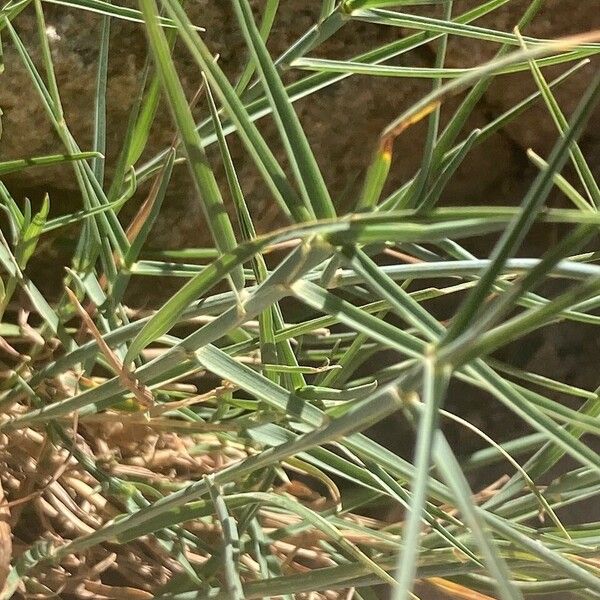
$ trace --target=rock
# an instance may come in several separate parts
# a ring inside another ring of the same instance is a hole
[[[430,81],[418,80],[353,77],[297,102],[296,107],[326,178],[339,205],[350,208],[356,197],[364,171],[381,130],[398,114],[430,89]],[[90,148],[100,17],[92,13],[44,3],[48,32],[67,123],[82,149]],[[530,113],[470,155],[467,166],[454,177],[445,197],[452,201],[507,202],[523,187],[524,147],[533,146],[542,153],[556,140],[556,132],[540,105],[533,120]],[[3,32],[5,69],[0,90],[0,106],[4,112],[0,155],[5,159],[61,152],[60,144],[16,52]],[[146,45],[141,25],[112,19],[108,93],[107,173],[113,164],[125,130],[129,108],[139,89],[139,75],[143,64]],[[235,80],[248,56],[229,3],[201,0],[188,5],[193,22],[206,28],[205,38],[227,73]],[[164,217],[153,238],[157,246],[206,243],[199,204],[195,200],[184,166],[177,169]],[[597,13],[591,3],[581,3],[575,0],[549,1],[528,34],[549,37],[589,29]],[[345,26],[317,52],[325,56],[350,56],[398,38],[407,32],[396,28],[351,22]],[[37,190],[50,189],[61,204],[79,206],[71,168],[35,168],[7,181],[13,189],[32,194]],[[244,149],[232,137],[233,154],[245,189],[261,230],[282,221]],[[277,55],[318,19],[318,3],[300,8],[290,0],[282,0],[279,15],[269,42],[272,55]],[[522,98],[533,87],[529,73],[497,81],[474,113],[471,126],[481,125]],[[420,161],[424,123],[405,131],[397,141],[390,185],[398,185],[413,173]],[[498,47],[462,37],[449,42],[448,65],[467,66],[489,59]],[[481,24],[510,31],[530,0],[515,0],[481,20]],[[40,57],[33,6],[28,7],[13,23],[38,66]],[[148,148],[148,157],[164,148],[173,136],[173,127],[167,107],[161,105]],[[180,43],[175,53],[182,80],[190,96],[198,89],[201,74]],[[562,88],[560,97],[569,113],[589,78],[589,70],[578,75]],[[402,59],[403,64],[430,65],[432,52],[425,47]],[[270,143],[280,146],[274,123],[268,117],[259,124]],[[455,14],[473,5],[472,1],[455,1]],[[201,102],[197,109],[198,120],[207,117],[206,106]],[[217,154],[211,152],[216,171],[220,173]],[[439,6],[428,8],[439,13]],[[286,73],[287,80],[297,74]]]
[[[546,0],[529,26],[523,31],[523,35],[549,40],[597,30],[600,26],[600,10],[591,3],[574,0]],[[507,126],[505,132],[524,149],[532,147],[539,153],[547,153],[557,139],[557,129],[544,106],[541,102],[535,109]],[[501,77],[492,83],[486,96],[486,102],[492,113],[501,113],[518,103],[523,97],[537,90],[536,86],[529,71],[518,74]],[[498,48],[496,44],[482,44],[476,40],[468,38],[452,38],[449,44],[448,55],[448,66],[475,66],[493,58]],[[575,73],[562,85],[556,88],[555,94],[563,111],[567,117],[572,113],[595,72],[600,68],[600,57],[592,58],[591,64]],[[481,26],[511,32],[530,4],[529,0],[514,0],[509,2],[500,10],[486,16],[476,23]],[[567,70],[573,63],[545,69],[544,74],[548,81]],[[589,127],[587,135],[588,142],[600,138],[599,130]],[[454,5],[456,12],[467,10],[469,3],[462,0]],[[591,121],[600,116],[598,109]]]

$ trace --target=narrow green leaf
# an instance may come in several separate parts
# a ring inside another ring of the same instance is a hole
[[[410,504],[410,510],[407,521],[403,529],[403,540],[404,550],[399,554],[397,566],[397,577],[398,585],[393,594],[394,600],[407,600],[411,596],[414,584],[419,554],[418,550],[424,509],[427,495],[427,487],[435,437],[438,429],[439,413],[447,387],[451,372],[446,366],[438,364],[433,349],[430,355],[426,355],[423,361],[423,382],[422,389],[424,409],[420,415],[418,428],[414,462],[415,468],[415,478],[411,485],[412,496]]]
[[[39,238],[43,231],[49,211],[49,197],[45,194],[40,210],[36,213],[31,221],[23,231],[21,239],[17,247],[15,256],[20,269],[24,269],[27,263],[33,254],[37,245]]]
[[[364,211],[373,208],[379,200],[388,176],[391,164],[392,156],[389,140],[385,140],[382,145],[378,147],[365,175],[365,181],[356,207],[356,211]]]
[[[270,57],[254,21],[250,7],[246,0],[234,0],[234,9],[247,43],[254,55],[263,84],[272,106],[289,161],[293,166],[298,185],[303,192],[304,202],[313,214],[319,219],[335,217],[335,210],[321,173],[284,86]]]
[[[575,206],[581,210],[593,210],[593,207],[560,173],[554,173],[553,178],[555,185],[572,201]],[[530,148],[527,152],[528,158],[541,170],[548,170],[548,163],[533,151]]]
[[[106,155],[106,103],[107,81],[110,35],[110,17],[105,15],[102,19],[100,35],[100,43],[98,59],[98,69],[96,81],[94,116],[93,148],[102,155]],[[104,178],[104,163],[97,159],[92,160],[91,167],[97,181],[102,185]]]
[[[93,12],[110,17],[140,23],[146,22],[141,12],[132,8],[119,5],[103,0],[44,0],[44,2],[60,5]],[[174,23],[166,18],[159,16],[158,21],[162,27],[171,28],[175,27]],[[202,30],[201,27],[196,29]]]
[[[188,158],[190,169],[208,226],[211,231],[216,246],[224,254],[233,250],[236,245],[235,235],[221,196],[217,183],[202,146],[202,141],[196,129],[192,114],[176,71],[165,35],[158,23],[158,12],[154,0],[140,0],[140,4],[146,23],[146,28],[155,63],[161,77],[163,88],[182,139]],[[241,289],[245,283],[242,269],[236,266],[231,271],[231,277],[236,288]]]
[[[205,478],[217,518],[220,521],[223,540],[223,550],[220,557],[223,563],[225,583],[225,588],[232,600],[244,600],[244,595],[239,570],[240,570],[239,559],[240,550],[239,547],[240,543],[239,536],[235,520],[229,513],[226,503],[220,491],[212,481],[210,477]]]
[[[94,159],[103,159],[103,155],[98,152],[81,152],[73,155],[65,154],[53,155],[37,157],[0,162],[0,175],[5,175],[11,173],[18,172],[31,167],[40,166],[46,166],[63,164],[67,162]]]
[[[504,263],[519,247],[551,189],[553,173],[559,171],[566,162],[571,143],[581,134],[587,118],[595,104],[600,97],[600,76],[597,76],[580,103],[568,130],[555,146],[548,161],[549,166],[547,170],[540,173],[530,188],[522,203],[522,210],[506,230],[497,244],[492,255],[492,263],[489,269],[484,273],[476,287],[469,295],[455,316],[444,341],[445,345],[457,338],[480,311],[481,306],[490,290]]]
[[[380,9],[365,10],[359,9],[352,12],[352,18],[368,22],[428,31],[472,38],[479,40],[519,46],[519,41],[517,35],[468,24],[449,23],[441,19]],[[541,45],[549,41],[530,37],[523,37],[529,45]],[[589,43],[581,46],[594,52],[600,49],[600,45]]]
[[[531,59],[529,63],[534,79],[540,91],[550,113],[560,134],[564,135],[569,126],[568,122],[541,71],[539,61]],[[590,202],[596,207],[600,206],[600,189],[582,152],[576,141],[573,141],[570,156],[581,182],[585,189]],[[528,48],[525,40],[517,29],[515,32],[523,48]]]
[[[261,22],[259,29],[260,35],[264,42],[266,43],[276,17],[279,6],[279,0],[267,0],[267,1],[263,10]],[[235,87],[235,90],[238,96],[241,96],[248,85],[256,69],[256,64],[254,60],[250,59],[243,71]]]
[[[472,493],[455,456],[441,431],[437,430],[434,451],[434,460],[438,470],[454,494],[456,505],[461,512],[463,518],[469,525],[470,533],[475,539],[483,555],[485,563],[494,579],[496,588],[499,595],[503,600],[523,600],[523,595],[511,580],[510,573],[505,562],[492,538],[486,530],[486,525],[472,499]],[[487,517],[488,522],[493,519],[493,514]],[[497,524],[499,520],[495,519],[493,523]]]
[[[253,256],[260,244],[240,246],[232,252],[223,255],[208,266],[198,275],[191,280],[166,302],[163,306],[145,325],[132,342],[128,351],[126,362],[130,362],[149,344],[171,329],[183,311],[195,300],[210,289],[225,277],[234,269]]]
[[[282,210],[299,222],[312,220],[313,216],[296,192],[289,183],[283,170],[275,158],[272,151],[254,124],[254,120],[240,101],[235,90],[217,64],[206,46],[194,30],[185,12],[179,4],[173,0],[164,0],[164,5],[167,11],[179,26],[180,33],[194,59],[198,63],[227,112],[241,138]],[[213,125],[211,117],[210,124]]]

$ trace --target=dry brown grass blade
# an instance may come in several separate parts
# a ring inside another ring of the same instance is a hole
[[[126,236],[128,241],[131,242],[136,238],[153,207],[155,203],[161,186],[164,173],[167,167],[166,162],[162,169],[159,171],[154,179],[152,186],[146,198],[131,221],[126,230]],[[176,149],[175,139],[168,150],[170,152]]]
[[[4,338],[0,336],[0,350],[4,351],[7,354],[11,357],[17,359],[21,359],[22,355],[9,344]]]
[[[504,484],[509,480],[509,475],[503,475],[487,487],[472,496],[473,504],[480,505],[491,498],[499,492]],[[447,505],[442,505],[439,509],[451,516],[456,516],[459,512],[457,509]]]
[[[150,427],[154,431],[162,431],[192,434],[197,433],[234,431],[240,431],[241,426],[234,424],[218,423],[189,422],[181,420],[162,417],[156,417],[151,413],[151,421],[138,413],[131,415],[120,413],[106,412],[101,414],[93,414],[87,415],[83,421],[86,424],[93,423],[97,424],[118,423],[122,423],[126,426],[130,426],[141,425]]]
[[[0,591],[3,589],[9,572],[12,554],[12,546],[10,522],[10,510],[6,503],[1,480],[0,481]]]
[[[442,100],[434,100],[415,114],[400,122],[394,127],[382,135],[379,142],[379,152],[386,155],[390,161],[391,159],[393,144],[396,138],[408,128],[416,124],[429,115],[442,104]]]
[[[34,345],[42,347],[46,345],[46,341],[28,322],[30,311],[20,307],[17,313],[17,321],[22,333],[23,337]]]
[[[151,600],[155,596],[151,593],[137,588],[127,587],[110,586],[97,582],[87,581],[84,588],[100,597],[112,600]]]
[[[140,231],[142,226],[150,213],[155,203],[161,186],[164,173],[167,167],[166,162],[161,170],[159,171],[154,179],[153,184],[146,198],[126,229],[126,237],[130,243],[136,238]],[[192,110],[195,107],[202,94],[204,87],[204,81],[199,87],[189,105]],[[170,146],[166,152],[171,152],[177,150],[181,142],[179,134],[178,133],[173,136]]]
[[[173,401],[163,405],[158,405],[150,412],[151,416],[159,416],[166,412],[173,411],[216,399],[227,392],[235,390],[236,386],[226,381],[223,385],[219,386],[212,390],[203,394],[197,394],[191,397],[177,401]]]
[[[154,407],[155,403],[151,391],[138,380],[134,376],[122,363],[113,351],[107,344],[90,316],[80,303],[74,293],[69,288],[65,288],[67,295],[79,314],[84,324],[92,335],[97,343],[99,348],[106,358],[113,369],[119,374],[119,378],[127,389],[133,393],[140,405],[146,408]]]
[[[429,578],[425,580],[426,582],[442,592],[449,597],[458,600],[494,600],[494,598],[473,590],[461,585],[442,578],[436,578]]]
[[[22,509],[28,503],[42,496],[49,487],[59,481],[69,467],[72,454],[70,451],[58,467],[53,467],[52,463],[50,459],[54,452],[54,448],[44,435],[44,440],[38,455],[31,457],[35,460],[36,468],[36,477],[26,480],[20,490],[24,494],[16,499],[6,503],[7,508],[14,509],[11,512],[11,523],[14,525],[18,523]],[[49,479],[38,489],[33,489],[42,479],[43,475],[48,475]],[[77,418],[72,418],[75,444]],[[51,475],[48,471],[49,467],[55,469]]]

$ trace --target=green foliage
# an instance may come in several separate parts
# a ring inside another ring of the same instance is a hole
[[[315,26],[274,61],[265,44],[281,7],[278,1],[266,1],[261,23],[256,23],[248,0],[232,0],[233,13],[249,57],[236,82],[229,80],[182,4],[173,0],[139,0],[139,10],[100,0],[48,0],[101,15],[92,148],[82,152],[68,127],[45,31],[45,0],[11,0],[0,9],[1,40],[15,49],[64,148],[61,154],[0,162],[0,175],[57,164],[72,167],[83,205],[73,213],[52,216],[53,199],[47,197],[35,215],[28,201],[22,208],[0,182],[0,204],[7,227],[0,237],[0,331],[3,355],[0,388],[0,439],[10,447],[25,432],[42,432],[46,441],[34,463],[67,449],[71,468],[56,471],[48,488],[20,490],[18,498],[51,494],[56,512],[83,525],[21,544],[0,597],[60,593],[42,573],[71,559],[110,548],[118,566],[128,548],[145,548],[178,565],[161,584],[121,582],[132,593],[167,599],[297,597],[302,593],[354,589],[355,598],[374,598],[378,584],[389,586],[396,600],[414,597],[415,581],[426,580],[457,597],[518,599],[529,593],[556,592],[599,598],[598,523],[562,524],[559,509],[596,496],[600,490],[600,456],[581,436],[599,436],[600,389],[587,390],[499,359],[498,350],[563,321],[591,327],[600,324],[600,268],[597,264],[600,190],[578,141],[600,97],[600,76],[590,76],[587,58],[600,54],[598,34],[551,42],[523,35],[542,3],[534,0],[512,33],[477,25],[478,18],[502,8],[507,0],[482,1],[463,14],[454,14],[452,0],[324,0]],[[352,75],[432,79],[431,92],[401,113],[373,142],[374,155],[346,215],[336,208],[293,103]],[[546,109],[556,125],[556,145],[548,157],[527,153],[539,174],[515,207],[442,205],[448,183],[482,143],[530,108]],[[145,29],[149,46],[139,97],[134,104],[116,168],[105,170],[107,83],[111,20],[131,20]],[[91,432],[117,422],[147,437],[167,433],[182,443],[169,455],[174,464],[184,456],[216,456],[207,476],[144,477],[92,451]],[[210,248],[148,249],[147,244],[173,182],[174,164],[186,162],[214,244]],[[65,226],[77,229],[77,242],[63,283],[68,290],[49,301],[28,274],[49,233]],[[416,32],[346,61],[310,55],[353,19]],[[538,90],[480,129],[466,130],[467,119],[493,80],[518,71],[529,71]],[[260,235],[229,145],[238,136],[281,212],[281,227]],[[485,413],[508,409],[519,427],[501,443],[445,407],[454,380],[469,385]],[[421,119],[429,122],[420,169],[398,189],[389,189],[396,138]],[[131,282],[155,277],[187,279],[171,297],[147,313],[130,309],[125,299]],[[455,36],[501,45],[496,58],[473,69],[445,66],[446,43]],[[362,433],[393,414],[414,437],[414,459],[404,460]],[[171,49],[178,42],[198,68],[208,119],[197,124]],[[176,134],[171,146],[142,163],[160,100],[171,113]],[[539,258],[516,258],[536,223],[561,225],[562,239]],[[565,115],[553,91],[574,73],[589,75],[589,86],[572,115]],[[503,464],[513,474],[488,496],[474,496],[468,480],[493,464]],[[466,457],[449,443],[442,426],[448,419],[478,436],[489,446]],[[41,65],[34,63],[14,24],[22,11],[34,11],[39,31]],[[389,60],[434,41],[438,50],[433,67],[389,65]],[[266,114],[275,122],[284,157],[254,123]],[[145,180],[153,183],[141,208],[126,227],[121,207],[136,202]],[[441,322],[430,300],[446,297],[455,308],[450,320]],[[424,4],[440,4],[437,18],[425,18],[404,10]],[[98,505],[104,503],[92,527],[73,505]],[[444,122],[440,115],[445,101],[459,95],[463,100]],[[563,195],[573,208],[548,208],[549,193]],[[481,259],[460,246],[463,239],[479,242]],[[564,289],[550,297],[546,282],[560,278]],[[560,474],[546,487],[542,477],[558,466]],[[550,65],[564,72],[548,82],[545,72]],[[226,175],[221,182],[214,173],[218,157]],[[389,256],[411,257],[406,264],[390,264]],[[394,356],[391,366],[377,360],[385,352]],[[401,522],[385,522],[388,514],[403,514]],[[311,486],[293,480],[299,471]],[[69,499],[60,504],[57,488]]]

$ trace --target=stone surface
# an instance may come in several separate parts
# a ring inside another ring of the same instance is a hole
[[[566,0],[545,0],[543,7],[523,34],[543,39],[552,39],[574,35],[598,29],[600,25],[600,5],[594,1]],[[506,128],[506,132],[523,148],[533,147],[538,152],[548,152],[557,137],[557,129],[541,103],[538,108]],[[503,112],[515,104],[526,95],[537,89],[530,74],[527,72],[500,78],[491,85],[485,99],[492,113]],[[474,66],[492,58],[498,47],[494,44],[481,44],[477,40],[466,38],[460,40],[454,38],[449,42],[448,61],[453,66]],[[570,77],[567,83],[557,88],[555,93],[563,111],[567,116],[572,113],[594,73],[600,68],[600,60],[596,56],[589,65]],[[488,15],[476,23],[481,26],[511,32],[530,2],[519,0],[510,2],[500,10]],[[568,66],[560,66],[544,70],[547,81],[565,71]],[[600,139],[598,128],[589,126],[586,139]],[[465,10],[469,3],[462,0],[455,7]],[[600,115],[600,111],[596,111],[596,120]]]
[[[428,81],[355,77],[327,88],[295,105],[336,200],[343,206],[352,206],[363,172],[379,134],[386,124],[431,87]],[[543,155],[556,139],[556,131],[541,105],[471,155],[464,169],[458,172],[444,196],[449,202],[509,202],[514,200],[534,170],[528,168],[523,149],[532,146]],[[83,150],[90,147],[100,17],[94,14],[45,3],[48,31],[67,122]],[[5,71],[0,80],[0,105],[4,112],[0,156],[5,159],[60,152],[60,146],[19,58],[3,31]],[[144,61],[145,39],[139,24],[112,20],[108,99],[108,173],[120,146],[131,102],[138,92],[140,70]],[[227,1],[199,0],[188,5],[195,23],[207,27],[205,37],[228,74],[235,79],[248,55]],[[199,244],[206,237],[198,202],[194,199],[185,168],[178,167],[161,227],[157,229],[154,240],[157,245]],[[600,17],[592,2],[573,0],[549,0],[528,33],[547,38],[590,29]],[[318,51],[323,56],[349,56],[408,34],[406,30],[354,22],[346,25]],[[7,183],[22,194],[49,189],[66,207],[79,205],[70,168],[52,169],[29,169]],[[270,40],[270,49],[275,56],[316,21],[320,2],[299,6],[291,0],[284,0]],[[523,97],[533,86],[529,74],[505,77],[494,84],[474,114],[471,125],[482,125]],[[244,149],[233,143],[234,158],[261,229],[266,229],[281,219]],[[420,159],[424,125],[409,128],[397,142],[390,184],[399,184],[414,171]],[[454,66],[470,66],[491,58],[498,46],[464,38],[450,41],[447,63]],[[510,31],[530,1],[514,0],[480,21],[482,25]],[[16,18],[15,26],[37,64],[40,59],[33,6]],[[164,148],[174,133],[169,111],[163,106],[159,111],[150,142],[148,156]],[[198,88],[201,76],[184,49],[178,46],[175,54],[183,81],[190,95]],[[593,65],[561,88],[560,99],[569,114],[589,79]],[[423,47],[404,59],[403,64],[430,65],[434,48]],[[261,126],[268,140],[277,146],[277,132],[270,118],[262,119]],[[473,6],[473,1],[456,0],[454,13],[459,13]],[[593,143],[600,133],[590,127],[586,143]],[[197,107],[198,118],[207,117],[204,103]],[[427,7],[431,15],[439,11],[439,7]]]

